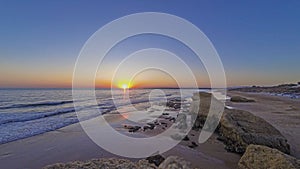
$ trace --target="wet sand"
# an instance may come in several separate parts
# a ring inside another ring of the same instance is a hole
[[[292,99],[288,97],[278,96],[273,96],[268,94],[260,93],[250,93],[234,91],[229,91],[228,94],[230,96],[240,96],[255,100],[255,102],[241,103],[235,103],[228,101],[226,105],[239,109],[248,111],[255,115],[260,117],[264,119],[280,131],[282,135],[286,137],[291,147],[291,155],[297,157],[295,158],[300,158],[300,103],[300,99]]]
[[[25,169],[27,168],[34,169],[41,168],[47,165],[62,162],[68,162],[78,160],[87,160],[96,158],[119,157],[106,151],[95,144],[89,138],[84,132],[79,124],[74,124],[55,131],[50,132],[24,139],[0,145],[0,168],[5,168],[16,169],[21,168]],[[196,131],[192,131],[189,135],[190,141],[183,141],[179,144],[167,152],[162,155],[166,157],[172,155],[180,156],[191,162],[194,167],[210,169],[217,168],[229,169],[236,168],[240,155],[227,152],[224,148],[224,144],[217,140],[217,136],[213,135],[206,143],[202,144],[195,148],[189,148],[188,145],[193,141],[197,142],[198,136]],[[114,115],[114,117],[108,117],[114,125],[121,125],[126,122],[123,117]],[[151,130],[142,134],[151,135],[155,134],[160,131],[163,126],[158,126],[157,129]],[[130,159],[134,161],[139,159]],[[133,134],[139,134],[138,132]]]

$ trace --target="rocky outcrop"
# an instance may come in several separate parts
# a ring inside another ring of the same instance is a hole
[[[195,93],[192,98],[193,100],[190,109],[191,114],[192,112],[192,116],[194,123],[192,129],[194,130],[198,130],[202,128],[203,127],[210,109],[211,103],[214,103],[214,106],[211,108],[218,107],[224,107],[224,103],[221,102],[214,97],[213,98],[212,94],[204,92],[198,92],[200,93]]]
[[[167,100],[166,106],[169,107],[176,109],[180,109],[181,107],[181,98],[172,98]]]
[[[179,157],[173,156],[171,156],[165,159],[161,156],[157,155],[155,156],[148,157],[145,161],[145,159],[134,162],[124,159],[112,158],[104,159],[106,158],[100,159],[95,159],[87,161],[77,161],[66,163],[59,163],[52,165],[47,166],[42,169],[158,169],[156,168],[163,169],[192,169],[192,167],[190,163]]]
[[[230,151],[240,153],[244,153],[248,145],[252,144],[263,145],[273,148],[275,148],[285,153],[290,154],[290,147],[285,138],[279,131],[263,119],[254,115],[249,112],[240,110],[230,109],[225,109],[218,126],[216,130],[219,135],[220,135],[219,139],[224,142],[226,149]],[[202,128],[204,124],[208,114],[211,102],[212,99],[216,105],[213,106],[222,106],[222,103],[214,98],[211,94],[201,92],[193,95],[193,102],[200,101],[199,110],[197,113],[196,110],[195,104],[191,106],[191,112],[194,112],[196,119],[192,129],[194,130],[198,130]]]
[[[249,99],[244,97],[238,96],[232,96],[230,99],[231,102],[239,102],[243,103],[248,102],[255,102],[255,100]]]
[[[128,129],[128,132],[135,132],[141,129],[141,127],[139,126],[133,126],[125,124],[124,126],[123,124],[123,128]]]
[[[255,145],[249,145],[246,151],[239,161],[238,166],[239,169],[299,169],[300,167],[300,160],[297,159],[281,152],[276,149],[273,149],[265,146]]]
[[[60,163],[44,167],[43,169],[104,169],[102,168],[109,169],[118,169],[116,168],[125,169],[154,169],[158,168],[153,164],[151,164],[146,160],[141,160],[137,162],[133,162],[129,160],[124,159],[110,158],[108,159],[95,159],[87,161],[76,161],[68,163]]]
[[[263,119],[252,114],[246,111],[238,110],[230,110],[226,109],[221,119],[218,131],[220,135],[221,140],[225,143],[227,150],[239,153],[244,153],[248,145],[252,144],[263,145],[273,148],[275,148],[285,153],[290,154],[290,147],[285,138],[279,131]]]
[[[159,167],[157,168],[160,169],[192,169],[192,167],[190,163],[186,161],[182,158],[175,156],[171,156],[169,157],[161,163]]]

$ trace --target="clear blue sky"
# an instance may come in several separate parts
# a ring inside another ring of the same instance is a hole
[[[8,1],[0,1],[0,87],[66,87],[70,86],[75,61],[83,45],[90,36],[101,27],[113,20],[126,15],[139,12],[161,12],[173,14],[188,20],[200,28],[213,43],[223,61],[229,85],[268,85],[286,82],[293,82],[300,81],[300,1],[222,1],[182,1],[172,0],[158,1],[154,0],[148,1],[143,0],[115,1],[73,1],[69,0],[55,1]]]

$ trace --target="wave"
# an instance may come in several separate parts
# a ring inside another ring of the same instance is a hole
[[[34,107],[41,106],[53,106],[65,104],[73,103],[73,101],[69,100],[65,101],[47,102],[41,102],[26,104],[15,104],[8,106],[4,106],[0,107],[0,109],[5,109],[20,108]]]
[[[23,113],[0,113],[0,125],[10,123],[18,122],[22,122],[40,119],[58,115],[63,114],[75,112],[75,108],[72,106],[73,107],[64,108],[53,111],[44,112],[40,112],[30,113],[31,112]],[[78,110],[84,109],[87,108],[96,107],[100,109],[102,113],[102,115],[110,112],[117,109],[117,107],[128,106],[126,105],[133,104],[137,104],[142,103],[149,102],[149,99],[132,99],[131,102],[123,103],[116,103],[116,106],[113,101],[110,101],[98,104],[99,105],[80,106]],[[43,102],[28,104],[16,104],[11,106],[1,107],[0,108],[1,109],[17,108],[21,108],[35,106],[45,106],[43,105],[49,106],[65,104],[69,103],[73,103],[73,101],[59,101],[55,102]],[[159,99],[155,99],[156,101],[161,100]]]
[[[10,123],[18,122],[22,122],[34,120],[44,118],[58,115],[68,113],[75,112],[75,110],[72,106],[71,108],[67,108],[59,110],[49,112],[39,113],[21,113],[23,114],[17,113],[1,113],[0,116],[0,125]]]
[[[58,110],[45,112],[31,113],[30,112],[24,113],[0,113],[0,125],[10,123],[19,122],[23,122],[35,120],[39,119],[44,118],[55,116],[63,114],[71,113],[75,112],[75,108],[72,106],[73,107],[63,108]],[[113,110],[115,110],[115,106],[111,105],[103,104],[99,104],[101,105],[92,105],[79,107],[78,106],[77,111],[83,110],[87,108],[94,108],[92,107],[98,108],[100,109],[102,114],[104,114],[108,113]]]

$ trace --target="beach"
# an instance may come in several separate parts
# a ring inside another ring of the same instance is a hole
[[[77,123],[54,131],[8,143],[0,145],[0,163],[3,168],[28,168],[32,169],[37,168],[41,168],[47,165],[64,162],[62,163],[78,160],[83,161],[98,158],[108,158],[112,157],[123,158],[125,157],[119,157],[106,151],[97,145],[92,141],[89,138],[81,128],[80,124]],[[193,167],[204,168],[229,168],[236,168],[240,155],[228,152],[224,148],[223,143],[217,140],[217,135],[214,134],[207,142],[193,149],[188,147],[188,143],[191,141],[195,141],[198,139],[197,132],[193,131],[189,134],[193,134],[194,136],[189,135],[190,141],[188,142],[184,141],[167,152],[161,154],[166,157],[173,155],[182,157],[186,160],[191,162]],[[124,123],[124,119],[112,118],[115,125]],[[156,131],[150,131],[146,134],[156,134]],[[140,159],[131,159],[129,160],[136,161]]]
[[[81,127],[79,123],[76,123],[57,130],[0,145],[0,158],[1,168],[28,168],[32,169],[39,168],[56,163],[64,163],[77,160],[81,161],[93,159],[106,158],[123,158],[110,153],[95,144],[86,134]],[[298,144],[300,140],[300,134],[298,128],[300,127],[299,118],[299,100],[280,96],[275,96],[259,93],[249,93],[233,91],[229,91],[227,96],[240,96],[255,100],[256,102],[238,103],[227,101],[226,105],[235,109],[245,110],[264,119],[281,132],[284,137],[286,137],[291,147],[291,155],[295,157],[299,158],[299,148]],[[190,162],[193,167],[209,169],[217,168],[232,169],[236,168],[241,157],[241,154],[227,151],[223,142],[219,141],[217,133],[213,134],[210,139],[204,143],[190,149],[191,142],[197,142],[199,131],[191,130],[188,135],[189,141],[183,141],[170,150],[160,155],[165,157],[172,156],[179,156]],[[128,133],[128,131],[120,128],[121,131],[134,137],[139,137],[139,135],[153,136],[162,131],[162,125],[158,125],[154,130],[148,130],[144,132],[139,132]],[[122,116],[114,114],[106,114],[106,119],[114,126],[121,126],[128,121]],[[168,126],[172,124],[169,120],[165,120]],[[131,161],[141,160],[131,158]]]

